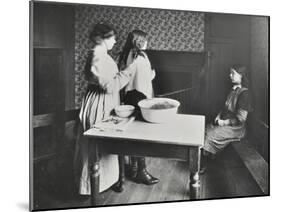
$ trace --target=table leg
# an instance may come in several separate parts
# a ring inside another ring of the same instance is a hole
[[[123,191],[123,187],[125,180],[125,156],[123,155],[118,155],[119,171],[119,178],[117,184],[116,182],[112,188],[113,190],[117,192],[121,192]]]
[[[96,141],[91,140],[90,142],[89,140],[89,161],[90,175],[91,193],[91,202],[92,206],[98,205],[99,189],[99,180],[100,174],[99,170],[100,166],[99,162],[98,145]]]
[[[119,172],[120,171],[119,175],[119,179],[121,182],[122,187],[125,181],[125,157],[124,155],[120,155],[118,156],[119,162],[119,170],[120,168]]]
[[[190,199],[199,199],[200,197],[200,177],[199,173],[200,169],[200,151],[199,147],[190,147],[189,150],[189,158],[190,176],[190,182],[189,187],[190,185]]]

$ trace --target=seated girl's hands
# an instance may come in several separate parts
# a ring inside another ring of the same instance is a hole
[[[225,120],[219,119],[218,120],[217,122],[219,126],[226,126],[230,124],[229,119]]]
[[[219,117],[216,117],[214,121],[214,124],[217,125],[218,125],[218,123]]]
[[[217,122],[219,126],[225,126],[225,121],[224,120],[218,119]]]

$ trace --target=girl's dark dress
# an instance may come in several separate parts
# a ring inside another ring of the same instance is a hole
[[[244,137],[246,132],[245,125],[245,120],[241,121],[239,118],[239,114],[247,111],[248,112],[250,111],[249,98],[248,93],[248,89],[244,87],[237,87],[234,91],[233,88],[227,97],[224,108],[221,113],[220,119],[225,120],[230,119],[232,125],[226,126],[220,126],[212,124],[208,125],[206,129],[205,142],[203,149],[211,153],[215,154],[219,152],[225,148],[230,142],[236,141]]]

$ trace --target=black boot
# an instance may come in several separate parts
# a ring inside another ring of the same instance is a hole
[[[159,181],[159,179],[154,177],[146,170],[146,166],[145,159],[144,157],[140,157],[139,159],[138,157],[138,169],[137,176],[135,178],[135,182],[144,184],[148,185],[152,185],[158,183]]]
[[[137,157],[131,156],[130,157],[130,171],[129,175],[131,179],[135,179],[137,175],[138,171],[138,166],[137,159],[138,161]]]

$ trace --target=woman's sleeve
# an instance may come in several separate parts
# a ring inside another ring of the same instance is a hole
[[[131,64],[129,67],[124,70],[120,72],[116,72],[118,73],[113,77],[108,74],[107,73],[107,69],[114,68],[116,67],[111,67],[106,63],[102,62],[102,60],[98,58],[93,58],[91,69],[91,77],[88,79],[89,83],[97,84],[98,85],[107,92],[110,93],[121,90],[123,87],[127,85],[131,77],[133,69],[135,65],[136,64]]]
[[[133,62],[132,64],[127,67],[127,68],[123,70],[118,72],[113,78],[114,79],[109,79],[107,82],[105,79],[105,87],[108,92],[111,93],[117,90],[119,91],[126,86],[129,82],[133,73],[135,65]]]

